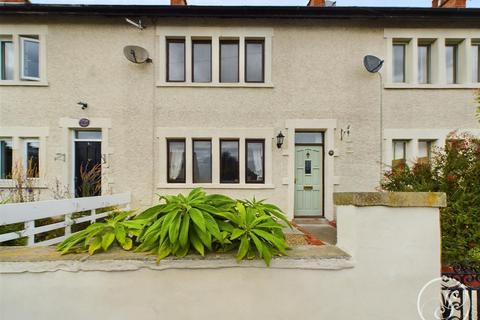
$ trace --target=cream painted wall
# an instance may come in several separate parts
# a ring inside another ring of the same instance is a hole
[[[276,134],[285,128],[288,120],[309,119],[332,119],[338,121],[333,141],[335,152],[332,177],[335,191],[372,191],[379,183],[379,117],[380,85],[378,76],[365,71],[362,64],[363,55],[370,54],[386,57],[384,26],[380,23],[330,21],[326,22],[280,20],[256,21],[226,20],[157,20],[158,30],[179,26],[241,27],[245,30],[263,28],[273,29],[272,44],[272,87],[252,88],[192,87],[174,87],[156,86],[158,76],[156,66],[165,62],[159,61],[158,36],[152,22],[147,20],[147,29],[140,31],[127,24],[120,18],[22,18],[21,22],[12,17],[2,17],[2,24],[38,24],[48,26],[47,47],[48,87],[0,86],[0,127],[36,126],[49,127],[46,157],[46,184],[51,184],[55,176],[62,176],[63,163],[54,160],[55,154],[65,149],[59,118],[109,118],[113,127],[109,130],[109,172],[108,181],[111,192],[132,191],[133,207],[149,205],[156,197],[155,193],[174,192],[179,190],[157,188],[161,175],[165,175],[165,167],[161,167],[159,141],[155,133],[159,127],[270,128]],[[384,128],[475,128],[473,89],[384,89]],[[288,140],[279,151],[273,141],[271,150],[273,167],[272,178],[273,189],[210,189],[235,196],[266,198],[288,210]],[[131,44],[143,46],[152,54],[153,64],[135,65],[128,62],[122,55],[123,46]],[[340,141],[340,129],[345,127],[351,124],[351,133],[347,140]],[[90,104],[84,112],[75,104],[82,99]],[[329,209],[326,216],[333,219],[333,211]]]

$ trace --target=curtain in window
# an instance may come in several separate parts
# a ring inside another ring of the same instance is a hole
[[[252,156],[253,164],[254,166],[253,171],[257,177],[257,180],[262,180],[263,176],[263,151],[262,144],[254,144],[252,149]]]
[[[170,143],[170,162],[169,179],[174,181],[177,180],[183,180],[183,173],[185,165],[184,164],[184,146],[183,141],[179,143]]]

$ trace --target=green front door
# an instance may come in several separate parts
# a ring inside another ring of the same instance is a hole
[[[323,146],[303,146],[295,146],[295,216],[323,216]]]

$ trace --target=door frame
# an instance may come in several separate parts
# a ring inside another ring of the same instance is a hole
[[[76,153],[75,142],[101,142],[100,149],[103,150],[103,131],[98,128],[84,128],[82,129],[72,129],[71,136],[72,134],[71,155],[72,155],[71,160],[71,188],[72,196],[75,197],[75,174],[76,170],[75,169]],[[102,135],[102,139],[79,139],[75,136],[77,131],[99,131]],[[102,169],[103,171],[104,160],[104,156],[102,150],[100,153]],[[103,186],[103,176],[101,179],[102,188]]]
[[[319,215],[296,215],[294,211],[294,218],[321,218],[325,217],[325,135],[324,131],[320,130],[296,130],[295,133],[300,132],[312,132],[316,133],[320,132],[322,135],[322,143],[294,143],[294,147],[295,151],[297,146],[312,147],[318,146],[322,147],[321,159],[322,171],[322,177],[320,182],[322,187],[322,191],[321,196],[322,197],[321,214]],[[294,162],[296,162],[296,151],[294,153]],[[295,193],[293,199],[295,202]],[[294,189],[295,187],[295,179],[294,181]],[[295,177],[296,175],[296,169],[295,171]]]
[[[322,131],[324,135],[324,173],[323,177],[324,181],[324,201],[323,205],[324,209],[324,217],[330,220],[334,220],[334,208],[333,199],[334,185],[336,181],[334,174],[334,158],[339,154],[335,150],[335,131],[337,127],[337,119],[289,119],[285,121],[285,127],[287,131],[287,147],[283,152],[283,156],[288,157],[288,175],[284,183],[288,185],[288,198],[287,216],[290,220],[294,218],[295,174],[295,131]],[[334,156],[329,156],[329,151],[334,151]]]

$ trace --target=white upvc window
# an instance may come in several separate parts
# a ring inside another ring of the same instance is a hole
[[[20,45],[21,51],[20,58],[20,72],[21,76],[19,77],[24,80],[40,81],[40,41],[32,37],[20,37]]]

